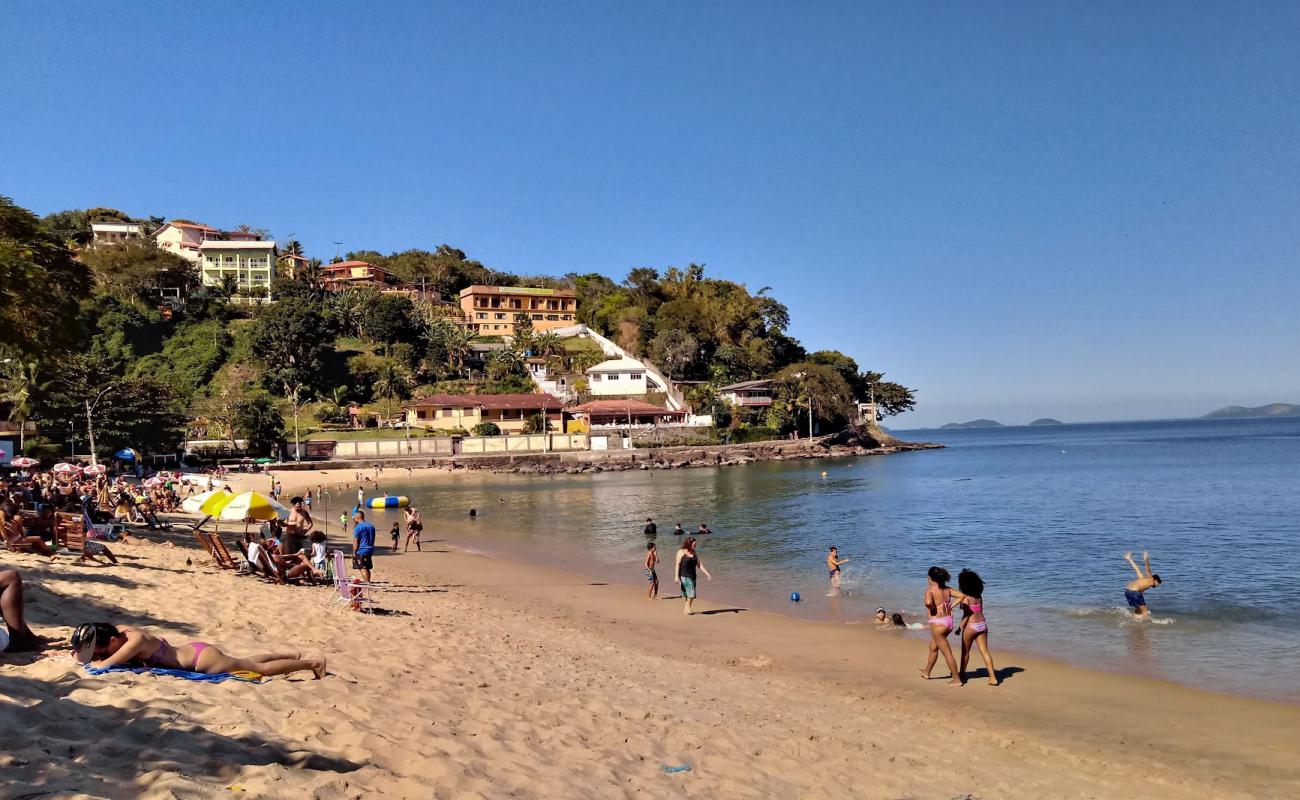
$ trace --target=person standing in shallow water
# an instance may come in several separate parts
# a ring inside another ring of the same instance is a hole
[[[696,551],[697,542],[695,537],[687,537],[676,555],[675,566],[675,578],[681,589],[681,594],[684,601],[684,613],[688,615],[693,614],[693,603],[697,595],[696,588],[697,572],[703,572],[706,578],[711,579],[711,575],[702,563]]]
[[[647,555],[644,563],[647,582],[649,583],[648,594],[648,599],[657,599],[659,587],[659,583],[657,573],[657,566],[659,559],[655,542],[647,542]]]
[[[950,685],[961,685],[960,672],[947,638],[953,627],[953,620],[951,607],[954,599],[960,602],[963,598],[947,586],[950,576],[947,570],[933,565],[928,572],[928,581],[924,602],[928,617],[927,621],[931,636],[926,664],[920,671],[922,677],[928,680],[940,654],[942,654],[950,670]]]

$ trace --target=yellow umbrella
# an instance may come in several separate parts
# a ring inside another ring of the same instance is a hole
[[[199,512],[211,516],[216,516],[227,503],[234,499],[235,495],[223,490],[211,493],[207,499],[203,501],[199,508]]]
[[[285,520],[289,515],[289,509],[276,501],[256,491],[249,491],[231,497],[222,504],[213,515],[220,520],[233,521],[251,520],[268,521],[275,519]]]

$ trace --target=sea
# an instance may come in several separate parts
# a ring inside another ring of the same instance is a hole
[[[924,620],[922,602],[929,566],[976,570],[987,583],[984,598],[993,650],[1052,658],[1088,668],[1154,677],[1222,692],[1300,702],[1300,626],[1296,625],[1300,561],[1300,418],[1154,421],[952,430],[895,431],[901,439],[942,443],[941,449],[868,457],[761,463],[732,467],[531,477],[471,475],[434,486],[403,485],[402,470],[388,470],[380,481],[386,493],[407,494],[425,515],[426,536],[475,551],[566,568],[600,580],[644,586],[645,518],[656,520],[664,594],[670,596],[675,522],[692,532],[706,522],[714,533],[701,541],[701,557],[716,580],[701,583],[701,599],[864,627],[861,635],[881,635],[867,622],[877,606],[902,613],[913,625]],[[1145,550],[1164,584],[1146,593],[1153,618],[1137,622],[1127,608],[1122,592],[1135,574],[1123,557],[1130,550],[1139,562]],[[839,594],[829,591],[825,560],[830,545],[849,558]],[[398,514],[381,511],[375,521],[382,537]],[[920,629],[902,634],[916,637],[919,651],[928,633]],[[1003,656],[998,665],[1014,666],[1014,657]]]

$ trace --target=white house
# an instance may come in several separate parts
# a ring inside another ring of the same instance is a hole
[[[647,368],[641,361],[627,357],[621,357],[597,364],[586,371],[589,391],[593,396],[642,396],[653,391],[664,391],[662,387],[647,377]]]
[[[199,264],[202,282],[206,286],[220,286],[226,278],[231,278],[246,300],[254,302],[264,302],[270,300],[271,284],[274,267],[276,241],[224,241],[206,240],[199,244]]]
[[[97,244],[115,244],[142,237],[141,223],[113,221],[111,222],[97,222],[91,223],[93,242]]]

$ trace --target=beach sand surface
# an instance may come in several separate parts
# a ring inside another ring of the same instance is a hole
[[[29,621],[38,633],[66,638],[77,623],[101,620],[149,627],[175,643],[203,639],[238,655],[287,649],[328,656],[330,675],[317,682],[307,672],[257,685],[233,682],[214,685],[146,675],[90,676],[63,653],[0,656],[0,729],[8,732],[0,755],[5,797],[251,797],[590,798],[711,796],[725,798],[933,798],[1288,797],[1300,794],[1300,708],[1000,654],[1006,683],[989,688],[978,675],[964,688],[919,679],[924,644],[871,626],[807,622],[710,602],[705,581],[698,616],[685,617],[675,599],[648,600],[636,587],[603,584],[577,574],[457,552],[436,541],[419,554],[377,556],[375,579],[390,582],[374,615],[325,606],[331,588],[283,587],[216,570],[190,537],[177,531],[114,547],[124,563],[115,568],[6,552],[4,561],[25,576]]]

